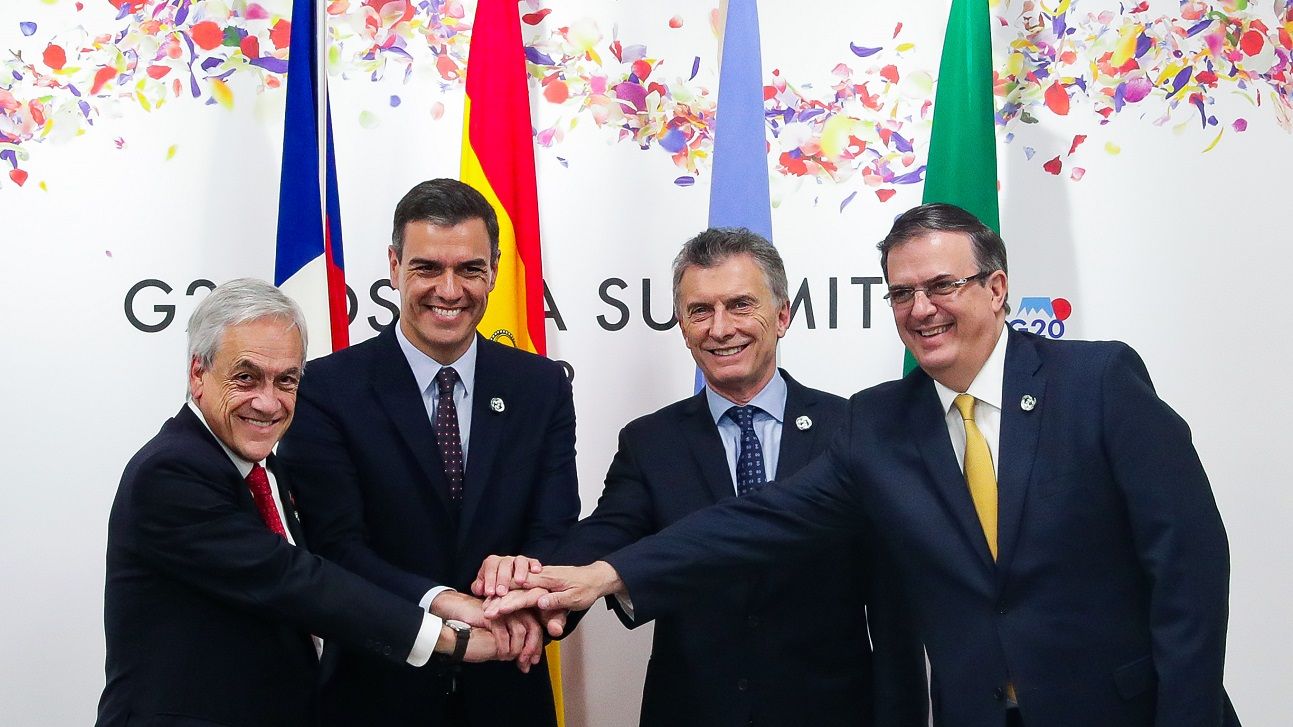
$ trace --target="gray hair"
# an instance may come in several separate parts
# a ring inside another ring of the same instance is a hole
[[[764,237],[746,228],[740,227],[708,228],[686,242],[673,262],[672,289],[675,312],[678,310],[681,283],[683,275],[688,267],[712,268],[737,255],[750,255],[760,268],[777,307],[789,302],[787,279],[782,259],[774,246]]]
[[[189,365],[196,358],[204,371],[211,367],[226,330],[232,326],[265,318],[278,317],[288,319],[299,333],[302,346],[302,367],[308,342],[305,317],[298,305],[276,287],[264,281],[252,278],[237,278],[218,286],[202,300],[190,316],[187,327]]]

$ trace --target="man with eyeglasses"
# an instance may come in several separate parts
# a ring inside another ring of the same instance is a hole
[[[921,367],[903,378],[854,394],[846,423],[829,452],[775,488],[713,507],[582,569],[549,568],[529,578],[530,592],[509,594],[495,611],[532,603],[544,609],[581,608],[603,593],[626,593],[641,615],[681,608],[725,569],[772,567],[812,551],[838,532],[874,528],[898,560],[932,667],[931,699],[936,724],[960,727],[1084,725],[1170,727],[1239,724],[1222,685],[1228,600],[1229,545],[1214,499],[1185,422],[1157,396],[1141,358],[1122,342],[1051,341],[1006,327],[1008,285],[1005,247],[997,234],[960,207],[931,203],[904,213],[879,247],[897,331]]]

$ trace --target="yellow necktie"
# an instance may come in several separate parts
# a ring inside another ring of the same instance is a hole
[[[963,418],[966,434],[966,442],[964,460],[964,476],[992,556],[995,562],[998,552],[998,500],[997,483],[991,455],[986,440],[975,422],[973,413],[975,398],[967,394],[960,394],[955,398],[954,405]]]

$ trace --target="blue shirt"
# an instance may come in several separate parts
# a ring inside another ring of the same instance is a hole
[[[773,376],[763,389],[747,403],[762,410],[754,414],[753,425],[762,447],[766,479],[770,482],[776,478],[784,413],[788,392],[787,384],[779,371],[774,371]],[[716,425],[725,450],[727,462],[734,492],[736,488],[736,463],[739,455],[740,427],[729,417],[725,416],[729,408],[738,405],[717,393],[707,385],[705,391],[709,410]]]

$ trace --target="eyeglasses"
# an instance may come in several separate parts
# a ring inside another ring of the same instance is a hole
[[[991,275],[993,271],[983,271],[971,276],[950,280],[941,280],[930,283],[924,286],[909,287],[905,286],[891,287],[883,297],[892,308],[901,308],[913,304],[917,292],[924,292],[928,298],[945,297],[952,294],[972,282],[984,279]]]

